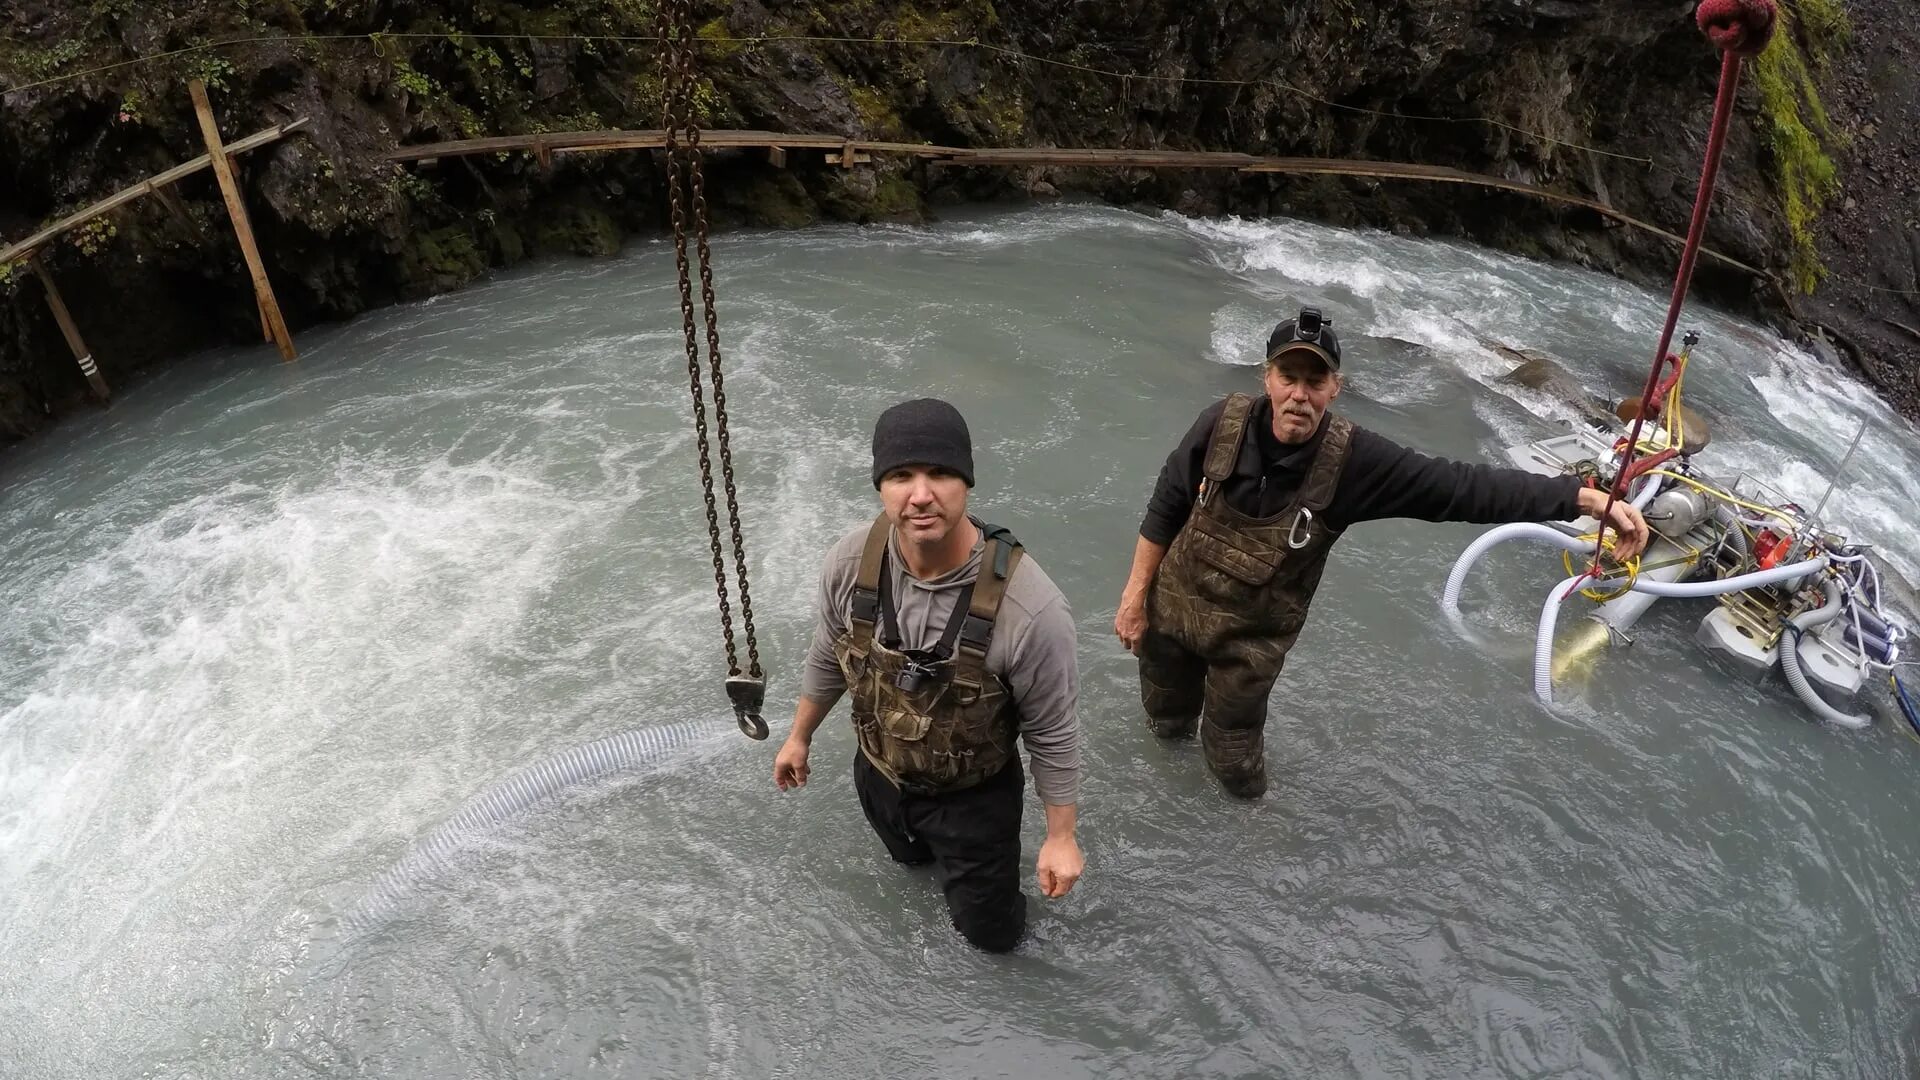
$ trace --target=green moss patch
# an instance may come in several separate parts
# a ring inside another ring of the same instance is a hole
[[[1836,0],[1787,0],[1779,10],[1783,23],[1769,48],[1750,64],[1751,78],[1761,99],[1763,132],[1771,158],[1772,173],[1786,212],[1791,243],[1790,270],[1797,287],[1810,294],[1826,272],[1817,255],[1813,226],[1824,206],[1839,188],[1837,169],[1826,148],[1840,142],[1818,92],[1816,76],[1827,71],[1833,51],[1844,45],[1851,30],[1845,14]]]

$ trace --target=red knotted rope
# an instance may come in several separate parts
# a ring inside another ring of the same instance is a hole
[[[1766,48],[1775,29],[1776,14],[1772,0],[1702,0],[1696,12],[1696,24],[1718,48],[1743,57],[1756,56]]]
[[[1690,225],[1663,329],[1643,393],[1642,404],[1629,434],[1620,469],[1599,519],[1599,531],[1592,563],[1583,578],[1600,576],[1600,556],[1612,506],[1623,496],[1628,485],[1648,467],[1633,468],[1633,459],[1645,420],[1655,409],[1661,369],[1667,362],[1668,352],[1699,254],[1740,75],[1742,58],[1759,54],[1768,44],[1775,29],[1776,13],[1773,0],[1702,0],[1696,11],[1696,23],[1724,56],[1708,143]]]

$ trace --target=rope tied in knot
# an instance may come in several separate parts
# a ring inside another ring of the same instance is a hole
[[[1756,56],[1764,50],[1770,41],[1776,26],[1776,10],[1773,0],[1701,0],[1696,12],[1696,24],[1719,49],[1747,57]]]

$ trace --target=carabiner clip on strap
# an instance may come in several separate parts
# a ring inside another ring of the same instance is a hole
[[[1289,547],[1296,550],[1304,548],[1311,540],[1311,535],[1301,535],[1301,530],[1303,523],[1310,527],[1314,516],[1312,510],[1306,507],[1301,507],[1297,513],[1289,531],[1287,542]]]

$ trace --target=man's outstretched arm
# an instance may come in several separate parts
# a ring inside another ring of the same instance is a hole
[[[1330,523],[1340,528],[1362,521],[1401,517],[1437,522],[1501,523],[1523,521],[1570,521],[1582,516],[1598,516],[1608,497],[1605,491],[1586,487],[1574,476],[1544,476],[1519,469],[1454,461],[1420,454],[1372,432],[1356,428],[1335,501],[1329,508]],[[1643,550],[1650,536],[1643,517],[1631,506],[1617,503],[1609,516],[1609,524],[1621,535],[1624,545],[1615,552],[1624,559]]]

